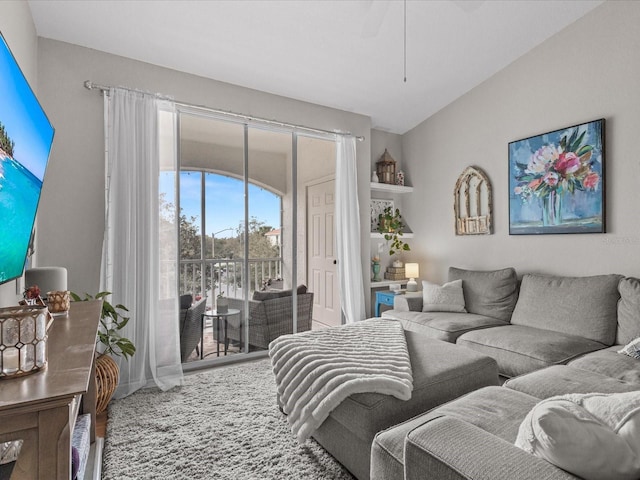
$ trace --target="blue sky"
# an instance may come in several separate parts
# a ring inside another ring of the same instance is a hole
[[[0,90],[0,122],[4,125],[6,133],[15,144],[13,157],[41,181],[43,180],[51,143],[53,138],[53,129],[46,116],[7,47],[3,39],[0,35]]]
[[[221,232],[216,238],[226,238],[235,236],[235,230],[244,221],[244,190],[242,180],[215,174],[206,174],[206,235],[231,227],[233,230]],[[280,228],[280,197],[264,189],[250,184],[249,189],[249,216],[257,219],[274,228]],[[181,209],[187,217],[196,216],[200,222],[201,196],[200,172],[182,172],[180,181],[181,195]]]

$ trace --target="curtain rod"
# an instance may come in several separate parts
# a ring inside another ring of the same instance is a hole
[[[349,136],[353,134],[347,132],[339,132],[298,125],[257,117],[247,115],[234,112],[216,109],[206,106],[193,104],[185,102],[175,101],[175,103],[183,106],[204,109],[213,113],[228,115],[248,121],[252,121],[261,123],[311,132],[333,135]],[[86,79],[84,83],[84,87],[89,90],[95,89],[107,93],[113,87],[96,83]],[[130,91],[154,95],[159,99],[174,100],[170,97],[159,94],[153,94],[141,90],[124,87],[117,87]],[[359,141],[364,141],[365,136],[353,136]]]

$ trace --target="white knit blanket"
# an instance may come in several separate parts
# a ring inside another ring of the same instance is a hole
[[[391,395],[402,400],[410,400],[413,387],[411,366],[403,328],[400,323],[394,320],[376,318],[342,326],[281,336],[270,343],[269,348],[280,403],[299,442],[303,444],[324,421],[333,409],[351,394],[370,392]]]

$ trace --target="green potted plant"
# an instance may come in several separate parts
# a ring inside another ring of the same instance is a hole
[[[383,212],[379,217],[378,232],[382,233],[389,247],[389,255],[391,256],[400,251],[410,251],[410,246],[401,238],[403,234],[402,230],[404,226],[400,212],[396,207],[395,211],[392,207],[386,207]]]
[[[219,313],[226,313],[228,310],[229,304],[229,300],[221,293],[217,295],[216,302],[216,311]]]
[[[102,352],[99,352],[96,361],[97,404],[96,409],[97,413],[103,412],[106,408],[114,393],[119,381],[119,366],[111,356],[121,356],[128,360],[136,351],[134,344],[129,339],[122,336],[120,332],[129,321],[129,317],[124,316],[128,310],[125,306],[118,304],[114,306],[105,299],[112,293],[107,291],[98,293],[94,296],[85,293],[84,299],[72,291],[70,294],[74,302],[75,301],[102,300],[101,318],[96,341],[102,348]]]

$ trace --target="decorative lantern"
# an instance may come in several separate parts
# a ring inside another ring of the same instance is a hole
[[[23,306],[0,308],[0,378],[11,378],[35,372],[45,367],[47,363],[47,326],[49,319],[49,313],[47,307],[33,305]]]
[[[391,184],[395,184],[396,180],[396,161],[392,158],[387,149],[385,149],[384,153],[376,164],[376,173],[378,177],[380,183]]]

